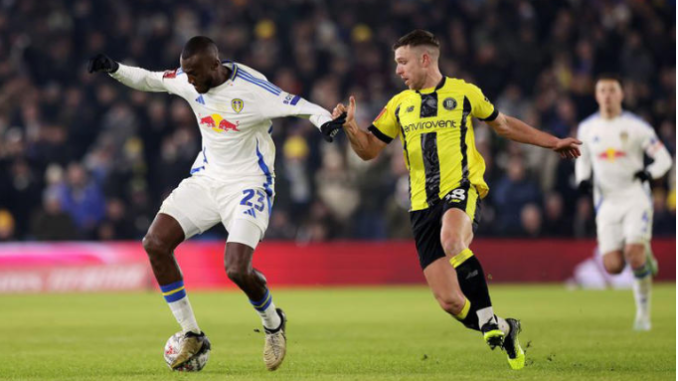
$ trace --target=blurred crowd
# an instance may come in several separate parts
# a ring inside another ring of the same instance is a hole
[[[442,42],[441,72],[476,83],[501,111],[560,137],[575,135],[578,122],[597,110],[592,90],[598,73],[617,73],[624,79],[625,107],[649,122],[675,158],[676,147],[675,2],[630,0],[468,1],[353,0],[337,1],[160,0],[110,1],[80,0],[7,0],[0,2],[0,240],[140,239],[166,196],[187,175],[200,146],[200,136],[193,113],[183,99],[165,94],[143,93],[129,89],[104,75],[88,75],[85,68],[88,57],[100,51],[119,61],[157,71],[177,68],[182,45],[193,35],[208,35],[219,45],[222,58],[242,62],[264,73],[276,85],[331,110],[339,102],[345,102],[350,94],[357,97],[359,125],[367,126],[390,98],[405,87],[394,73],[392,43],[415,27],[433,31]],[[277,144],[275,205],[266,238],[305,242],[350,238],[354,239],[410,238],[407,172],[399,143],[395,140],[378,159],[364,163],[351,152],[343,135],[333,145],[323,142],[318,131],[306,120],[290,118],[274,121],[273,137]],[[486,161],[490,193],[483,203],[479,236],[542,237],[594,237],[594,215],[590,198],[577,193],[573,173],[574,163],[545,150],[501,140],[485,124],[475,121],[476,144]],[[675,235],[675,166],[667,177],[653,183],[656,235]],[[217,227],[204,236],[224,237],[223,227]]]

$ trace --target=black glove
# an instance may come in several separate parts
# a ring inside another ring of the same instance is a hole
[[[641,182],[651,181],[652,179],[652,177],[650,173],[646,170],[642,170],[640,171],[639,171],[634,174],[634,178],[641,180]]]
[[[106,55],[100,53],[89,59],[88,65],[88,72],[91,73],[100,72],[113,73],[117,71],[119,67],[119,64]]]
[[[340,116],[333,120],[327,122],[322,125],[320,129],[324,139],[328,142],[333,142],[334,137],[343,126],[346,120],[347,114],[345,111]]]
[[[590,195],[592,193],[593,187],[591,180],[584,180],[579,183],[578,188],[579,192],[586,195]]]

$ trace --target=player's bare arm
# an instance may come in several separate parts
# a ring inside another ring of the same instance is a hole
[[[372,134],[360,128],[355,120],[355,115],[356,105],[355,98],[351,95],[348,109],[342,104],[338,104],[333,111],[332,115],[333,119],[338,118],[342,113],[346,112],[346,120],[343,126],[352,148],[360,158],[366,161],[376,158],[382,150],[386,147],[386,143],[380,140]]]
[[[559,153],[562,158],[578,158],[581,154],[578,146],[582,144],[580,140],[570,137],[561,139],[530,126],[517,118],[505,115],[500,112],[495,120],[487,122],[499,135],[508,139],[519,142],[538,146],[550,149]]]

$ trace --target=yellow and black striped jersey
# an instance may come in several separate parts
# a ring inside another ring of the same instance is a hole
[[[403,146],[405,160],[410,174],[411,211],[426,209],[435,204],[451,191],[459,186],[469,184],[474,186],[481,198],[485,197],[489,189],[484,179],[485,163],[475,146],[475,142],[471,116],[486,121],[495,120],[498,114],[493,105],[477,86],[455,78],[443,77],[442,81],[434,88],[418,90],[406,90],[393,97],[368,129],[377,137],[388,144],[399,135]]]

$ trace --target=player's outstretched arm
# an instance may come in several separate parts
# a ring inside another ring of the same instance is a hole
[[[300,96],[291,94],[283,91],[273,84],[267,81],[263,75],[259,74],[258,78],[268,84],[266,88],[259,86],[254,86],[255,95],[259,98],[259,108],[262,116],[269,119],[279,118],[292,116],[307,119],[320,130],[325,141],[332,143],[335,136],[342,127],[345,120],[345,115],[339,115],[332,117],[331,113],[324,108],[305,99]],[[277,92],[269,90],[276,88]]]
[[[642,181],[648,181],[653,179],[657,179],[665,175],[670,169],[673,163],[672,157],[666,148],[657,137],[652,127],[648,127],[648,136],[647,141],[643,143],[645,154],[654,161],[643,170],[636,173],[634,176]]]
[[[386,143],[380,140],[374,135],[363,130],[358,126],[355,120],[356,103],[355,98],[351,95],[348,109],[342,104],[338,104],[333,111],[333,119],[346,112],[346,120],[343,126],[344,130],[347,135],[352,148],[360,158],[366,161],[376,158],[382,150],[386,147]]]
[[[121,64],[115,61],[106,55],[100,53],[89,59],[88,66],[88,73],[95,73],[103,72],[108,74],[125,85],[140,91],[157,92],[165,92],[168,90],[162,78],[167,74],[172,72],[152,72],[141,68],[133,67]]]
[[[495,120],[487,122],[499,135],[508,139],[522,143],[534,145],[553,150],[559,153],[562,158],[578,158],[581,154],[578,146],[582,144],[578,139],[572,138],[561,139],[532,127],[518,119],[499,113]]]

